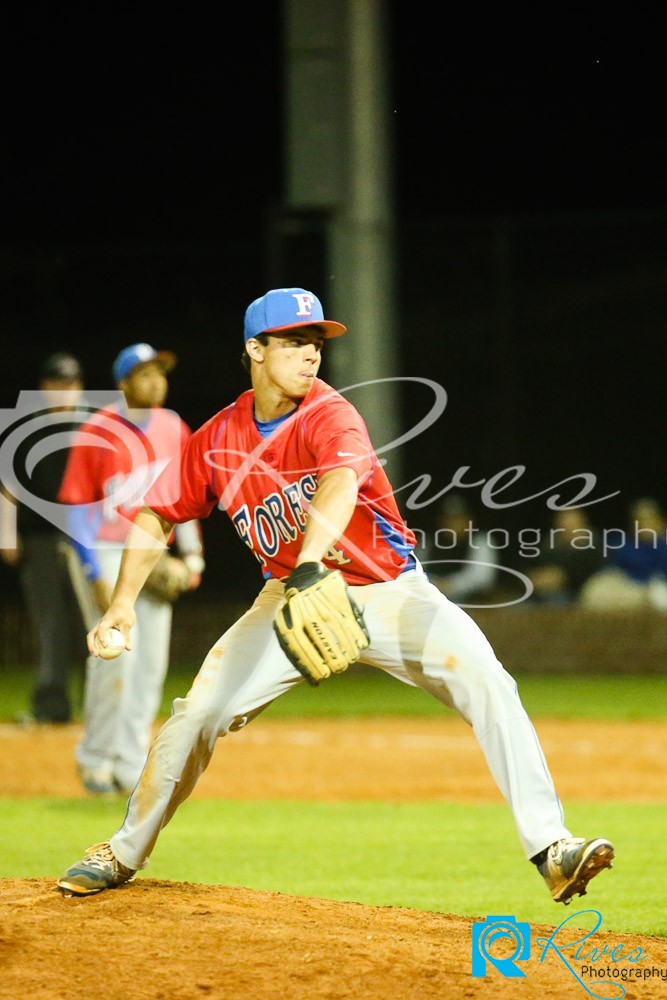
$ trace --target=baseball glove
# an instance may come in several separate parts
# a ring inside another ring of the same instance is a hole
[[[317,686],[321,680],[345,671],[349,665],[358,660],[362,650],[368,647],[370,639],[361,610],[349,593],[340,570],[329,571],[319,561],[300,564],[287,578],[284,595],[279,604],[274,621],[274,628],[283,651],[293,665],[311,685]]]
[[[165,551],[161,556],[145,582],[144,589],[158,600],[173,603],[185,591],[189,589],[190,571],[183,560]]]

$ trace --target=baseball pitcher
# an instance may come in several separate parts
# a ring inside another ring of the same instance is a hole
[[[475,622],[431,584],[414,554],[415,538],[401,516],[389,482],[357,409],[318,376],[324,342],[347,332],[343,324],[325,319],[319,299],[304,288],[271,289],[249,305],[245,315],[245,363],[253,386],[196,431],[186,445],[176,491],[168,467],[148,493],[134,526],[164,546],[175,524],[207,517],[218,509],[229,515],[241,540],[257,560],[264,584],[251,608],[213,645],[186,697],[175,700],[173,712],[155,740],[121,828],[109,840],[93,846],[57,882],[64,893],[85,895],[122,885],[147,865],[159,834],[203,774],[219,738],[238,730],[276,699],[304,680],[316,685],[360,662],[385,671],[404,683],[418,686],[458,713],[471,725],[493,776],[510,807],[523,850],[544,879],[554,900],[565,903],[613,860],[614,850],[608,839],[572,837],[536,734],[511,678]],[[88,638],[91,654],[99,654],[109,629],[118,628],[129,639],[135,623],[135,603],[158,555],[148,547],[133,550],[128,541],[111,604]]]

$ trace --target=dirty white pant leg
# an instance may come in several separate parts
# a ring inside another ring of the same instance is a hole
[[[169,822],[178,807],[189,795],[210,761],[217,738],[242,728],[279,696],[304,680],[289,663],[280,649],[273,627],[276,603],[285,589],[278,581],[268,581],[250,610],[226,632],[211,649],[185,698],[175,700],[172,716],[162,726],[152,746],[138,784],[130,797],[124,823],[111,839],[112,850],[122,864],[136,870],[146,866],[161,829]]]
[[[534,727],[521,702],[515,682],[498,661],[487,638],[471,617],[450,601],[417,570],[402,574],[396,581],[351,589],[362,605],[371,636],[371,647],[363,655],[364,661],[384,669],[405,682],[419,686],[445,704],[456,709],[471,726],[484,754],[492,776],[511,809],[521,844],[527,856],[531,857],[557,839],[570,835],[564,823],[563,811]]]
[[[171,604],[156,601],[147,594],[141,593],[135,603],[136,621],[131,634],[132,648],[111,661],[89,656],[87,661],[83,713],[83,733],[75,752],[77,763],[84,768],[103,769],[123,787],[130,788],[136,783],[145,761],[152,735],[152,727],[161,701],[169,656],[172,610]],[[123,549],[117,546],[99,546],[98,552],[101,574],[111,587],[115,586]]]
[[[125,659],[119,710],[114,745],[114,776],[122,788],[132,788],[137,781],[145,762],[152,738],[153,727],[161,702],[169,660],[172,614],[172,604],[156,600],[147,594],[140,594],[135,605],[137,622],[133,634],[133,656]]]
[[[121,707],[124,675],[131,666],[131,660],[137,654],[125,651],[115,659],[106,661],[90,655],[86,662],[83,713],[83,732],[75,753],[78,764],[84,768],[104,769],[111,781],[112,776]],[[102,577],[112,588],[115,584],[120,564],[122,548],[98,546],[97,553]]]
[[[123,654],[114,660],[107,661],[91,656],[86,660],[86,671],[83,708],[83,728],[81,737],[75,751],[75,758],[80,768],[104,770],[110,781],[113,776],[113,762],[115,750],[115,739],[120,708],[120,698],[119,693],[122,687],[123,666],[120,661],[127,654]]]

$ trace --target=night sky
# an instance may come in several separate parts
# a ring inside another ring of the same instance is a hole
[[[0,319],[4,350],[17,348],[0,381],[3,405],[12,406],[18,388],[32,386],[39,360],[51,350],[65,348],[79,354],[94,387],[107,388],[112,357],[129,342],[146,339],[180,353],[170,401],[195,426],[245,387],[237,362],[243,310],[266,287],[266,221],[282,197],[282,40],[281,4],[224,4],[220,25],[205,7],[91,10],[89,5],[30,4],[14,10],[5,32],[2,205],[3,308]],[[636,230],[636,270],[650,273],[653,286],[666,276],[665,236],[667,210],[660,97],[664,89],[662,63],[643,53],[608,45],[595,33],[551,44],[542,38],[523,45],[509,23],[480,45],[470,20],[435,32],[413,4],[391,3],[388,27],[396,209],[398,228],[490,218],[632,214],[652,223],[650,240],[645,223]],[[654,396],[662,395],[660,298],[636,331],[632,322],[646,304],[640,296],[628,304],[628,333],[589,346],[598,368],[570,369],[572,427],[591,417],[591,444],[574,453],[581,462],[596,462],[613,488],[613,472],[624,467],[623,490],[663,491],[661,472],[637,453],[649,450]],[[568,329],[566,337],[514,343],[521,358],[513,366],[513,407],[562,396],[562,349],[577,341],[577,330]],[[546,477],[560,440],[553,415],[532,410],[517,444],[543,460]],[[435,350],[453,361],[442,369],[460,399],[471,380],[470,365],[479,363],[479,345],[455,346],[439,330]],[[405,268],[403,301],[413,293],[436,304],[443,289],[431,271],[423,281]],[[475,435],[474,415],[490,418],[478,401],[451,411]],[[492,355],[486,371],[471,378],[483,393],[502,376]],[[406,371],[426,371],[411,334],[405,345]],[[525,372],[540,369],[544,383],[526,388]],[[592,249],[586,266],[605,268],[605,256]],[[230,356],[227,347],[235,322],[239,339]],[[452,469],[465,457],[453,444]],[[453,425],[450,436],[460,440],[462,428]]]
[[[218,239],[233,219],[257,228],[269,203],[281,195],[282,76],[283,72],[281,3],[224,5],[224,25],[216,28],[201,6],[159,15],[146,4],[129,13],[103,14],[87,5],[27,4],[16,10],[5,34],[5,73],[9,90],[3,107],[4,157],[3,231],[5,239]],[[663,64],[648,53],[600,42],[504,44],[501,35],[494,50],[459,29],[431,32],[410,3],[387,4],[398,211],[461,214],[495,212],[576,211],[664,208],[666,203],[660,98],[664,90]]]

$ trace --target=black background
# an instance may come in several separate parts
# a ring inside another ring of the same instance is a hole
[[[3,232],[6,239],[219,239],[237,224],[256,237],[264,224],[267,206],[282,196],[283,5],[263,2],[251,5],[225,5],[220,25],[203,5],[168,13],[150,5],[104,12],[87,5],[26,4],[6,17],[4,37],[4,139]],[[611,44],[592,31],[588,42],[582,41],[581,24],[560,42],[550,33],[520,42],[506,23],[495,44],[472,37],[473,13],[469,25],[437,29],[409,3],[384,4],[399,214],[570,211],[666,208],[661,101],[665,91],[664,64],[657,51],[633,45],[629,24],[627,40]]]
[[[438,377],[451,393],[446,425],[425,435],[408,455],[409,474],[430,473],[441,489],[461,464],[475,465],[482,478],[513,462],[524,463],[532,492],[585,469],[599,476],[599,495],[620,490],[618,500],[595,512],[599,520],[618,524],[631,497],[648,492],[666,500],[656,421],[662,405],[664,312],[656,287],[665,286],[666,199],[661,107],[664,84],[663,59],[633,45],[629,33],[614,44],[578,20],[555,39],[550,29],[503,23],[480,40],[475,19],[443,26],[415,4],[386,5],[399,266],[397,294],[403,373]],[[5,31],[2,208],[2,406],[11,408],[19,388],[33,387],[42,358],[56,348],[72,350],[84,363],[89,388],[109,388],[111,361],[120,348],[139,339],[178,351],[169,402],[195,427],[247,386],[239,364],[242,318],[247,303],[269,286],[268,234],[283,191],[283,13],[279,2],[168,9],[148,6],[91,10],[90,5],[28,4],[13,13]],[[555,322],[553,280],[537,262],[539,237],[522,241],[515,266],[520,276],[525,315],[506,341],[462,321],[465,336],[437,318],[455,309],[460,287],[483,277],[476,256],[467,257],[456,234],[476,225],[495,234],[503,219],[515,231],[541,220],[553,254],[555,220],[566,220],[571,276],[594,272],[609,286],[620,280],[599,239],[589,240],[592,219],[622,220],[609,228],[636,280],[614,327],[582,342],[577,328]],[[530,524],[547,519],[543,498],[521,509]],[[644,275],[651,277],[651,309],[641,293]],[[445,239],[451,242],[441,265],[434,258]],[[406,396],[407,420],[421,403]]]

